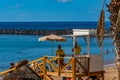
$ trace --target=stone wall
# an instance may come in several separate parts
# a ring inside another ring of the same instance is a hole
[[[61,35],[72,34],[72,29],[70,30],[71,29],[67,30],[0,30],[0,34],[14,34],[27,35],[48,35],[54,33],[52,34]]]
[[[11,34],[24,35],[48,35],[54,33],[52,34],[60,35],[64,35],[73,34],[73,33],[72,29],[67,29],[65,30],[0,30],[0,34]],[[105,34],[108,36],[112,36],[111,30],[105,30]]]

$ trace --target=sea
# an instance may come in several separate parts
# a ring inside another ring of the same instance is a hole
[[[9,69],[10,65],[11,62],[15,63],[22,60],[26,60],[31,61],[40,58],[44,56],[55,56],[55,53],[58,45],[60,44],[64,50],[65,52],[65,54],[72,54],[74,53],[70,50],[73,48],[73,37],[63,36],[68,40],[64,42],[52,41],[38,41],[39,38],[44,36],[38,35],[23,35],[5,34],[0,34],[0,72],[5,70]],[[0,22],[0,29],[11,30],[11,29],[24,30],[54,30],[71,29],[96,29],[97,25],[97,22],[91,22],[85,21],[87,22]],[[111,37],[105,37],[103,43],[103,52],[104,62],[108,63],[115,60],[115,48],[113,44],[113,41]],[[95,37],[91,37],[90,40],[90,54],[96,54],[100,55],[100,49],[98,45]],[[87,52],[87,45],[86,41],[84,37],[79,37],[76,39],[78,43],[81,47],[81,54],[86,54]],[[105,22],[105,29],[109,29],[110,25],[110,23],[109,22]]]

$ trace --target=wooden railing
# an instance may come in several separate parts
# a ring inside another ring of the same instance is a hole
[[[69,57],[64,57],[64,65],[61,64],[60,62],[60,58],[61,58],[63,57],[49,56],[45,56],[41,58],[28,63],[27,66],[29,66],[31,69],[32,70],[38,75],[45,80],[52,80],[51,76],[59,76],[70,77],[73,79],[71,80],[76,80],[77,67],[80,67],[80,71],[82,69],[85,74],[86,72],[86,75],[89,71],[89,57],[71,57],[73,56]],[[16,70],[16,68],[12,68],[14,69],[5,70],[7,71],[0,72],[0,75],[4,75],[5,78],[7,76],[9,72]],[[80,61],[84,61],[85,62],[86,60],[86,65],[85,65]],[[55,61],[57,58],[58,60],[58,61],[56,64]],[[81,71],[77,72],[80,73],[81,73]],[[60,66],[62,65],[62,67]],[[86,66],[87,64],[87,68]]]

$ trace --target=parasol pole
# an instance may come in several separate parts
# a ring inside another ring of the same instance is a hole
[[[52,47],[51,56],[52,56],[54,48],[54,41],[52,41]]]
[[[75,46],[76,36],[73,36],[73,48]]]
[[[75,46],[76,36],[73,36],[73,49]],[[75,54],[75,51],[72,52]]]

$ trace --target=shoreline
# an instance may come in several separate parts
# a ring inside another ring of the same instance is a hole
[[[115,65],[116,65],[115,62],[116,61],[112,59],[110,60],[104,61],[104,64],[102,65],[107,66],[112,65],[110,66]]]

